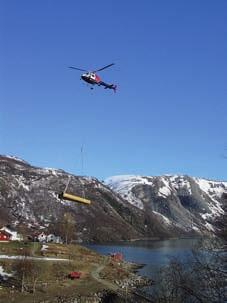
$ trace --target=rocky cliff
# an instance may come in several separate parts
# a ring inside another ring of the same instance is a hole
[[[227,182],[214,181],[186,176],[174,175],[167,175],[165,176],[150,177],[136,176],[117,176],[108,178],[105,183],[113,190],[133,205],[145,212],[152,212],[159,221],[169,230],[180,229],[182,233],[190,233],[194,232],[199,233],[214,232],[217,219],[224,213],[223,208],[223,193],[227,191]]]

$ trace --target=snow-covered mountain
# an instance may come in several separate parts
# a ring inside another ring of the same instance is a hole
[[[223,199],[222,195],[227,189],[227,182],[219,182],[185,176],[167,176],[153,177],[131,176],[118,176],[109,178],[103,183],[95,178],[78,176],[73,175],[58,169],[35,167],[17,157],[5,156],[0,156],[0,226],[10,224],[21,232],[29,233],[40,230],[54,232],[66,213],[70,213],[76,222],[75,227],[76,237],[86,241],[104,242],[140,238],[165,238],[173,236],[179,236],[212,233],[216,230],[216,220],[223,212],[222,205]],[[70,176],[70,181],[67,192],[90,199],[93,202],[89,206],[71,202],[67,202],[59,199],[58,194],[64,190]]]
[[[148,215],[141,210],[135,207],[115,193],[111,189],[94,178],[71,175],[62,170],[35,167],[22,160],[15,157],[7,156],[0,156],[0,225],[4,225],[9,224],[28,234],[33,231],[46,230],[51,232],[55,232],[65,213],[70,213],[76,221],[75,225],[76,237],[86,241],[94,241],[98,242],[123,240],[144,237],[145,234],[150,237],[159,236],[165,237],[169,234],[152,216],[152,214]],[[68,182],[70,176],[70,180],[67,192],[69,193],[88,198],[92,201],[91,205],[84,205],[77,203],[64,201],[58,198],[58,194],[64,190]],[[146,229],[143,222],[148,221]]]
[[[111,177],[105,180],[105,184],[127,201],[138,208],[146,212],[150,211],[166,226],[170,228],[179,228],[183,231],[193,231],[198,232],[215,231],[215,220],[224,213],[222,206],[222,194],[227,191],[227,182],[214,181],[186,176],[179,175],[149,176],[144,176],[124,175]]]

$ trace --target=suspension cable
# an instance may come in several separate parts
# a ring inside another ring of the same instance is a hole
[[[83,179],[84,171],[84,146],[82,143],[81,150],[81,175],[83,176],[81,176]],[[82,181],[81,181],[79,177],[79,180],[82,186],[82,190],[83,198],[85,198],[85,194],[84,185]]]
[[[67,192],[68,187],[71,179],[71,174],[70,176],[69,174],[68,179],[64,192],[64,193]]]
[[[81,177],[79,177],[79,181],[81,185],[82,189],[82,193],[84,199],[85,198],[85,194],[84,185],[81,179],[83,178],[84,170],[84,155],[83,150],[84,148],[82,144],[81,148],[80,152],[81,150]],[[64,190],[64,193],[66,193],[71,179],[71,175],[69,175],[68,178],[68,180]]]

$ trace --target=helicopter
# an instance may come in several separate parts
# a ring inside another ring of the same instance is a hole
[[[95,73],[101,71],[114,65],[114,63],[113,63],[111,64],[110,64],[94,71],[90,71],[72,66],[69,66],[69,68],[85,72],[81,75],[81,79],[90,84],[93,86],[93,85],[104,86],[105,89],[113,89],[115,93],[116,91],[117,86],[113,84],[109,84],[102,81],[101,78]],[[93,89],[93,87],[90,88]]]

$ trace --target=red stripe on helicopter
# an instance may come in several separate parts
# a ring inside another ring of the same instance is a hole
[[[101,80],[100,77],[97,75],[95,75],[95,80],[98,84]]]

